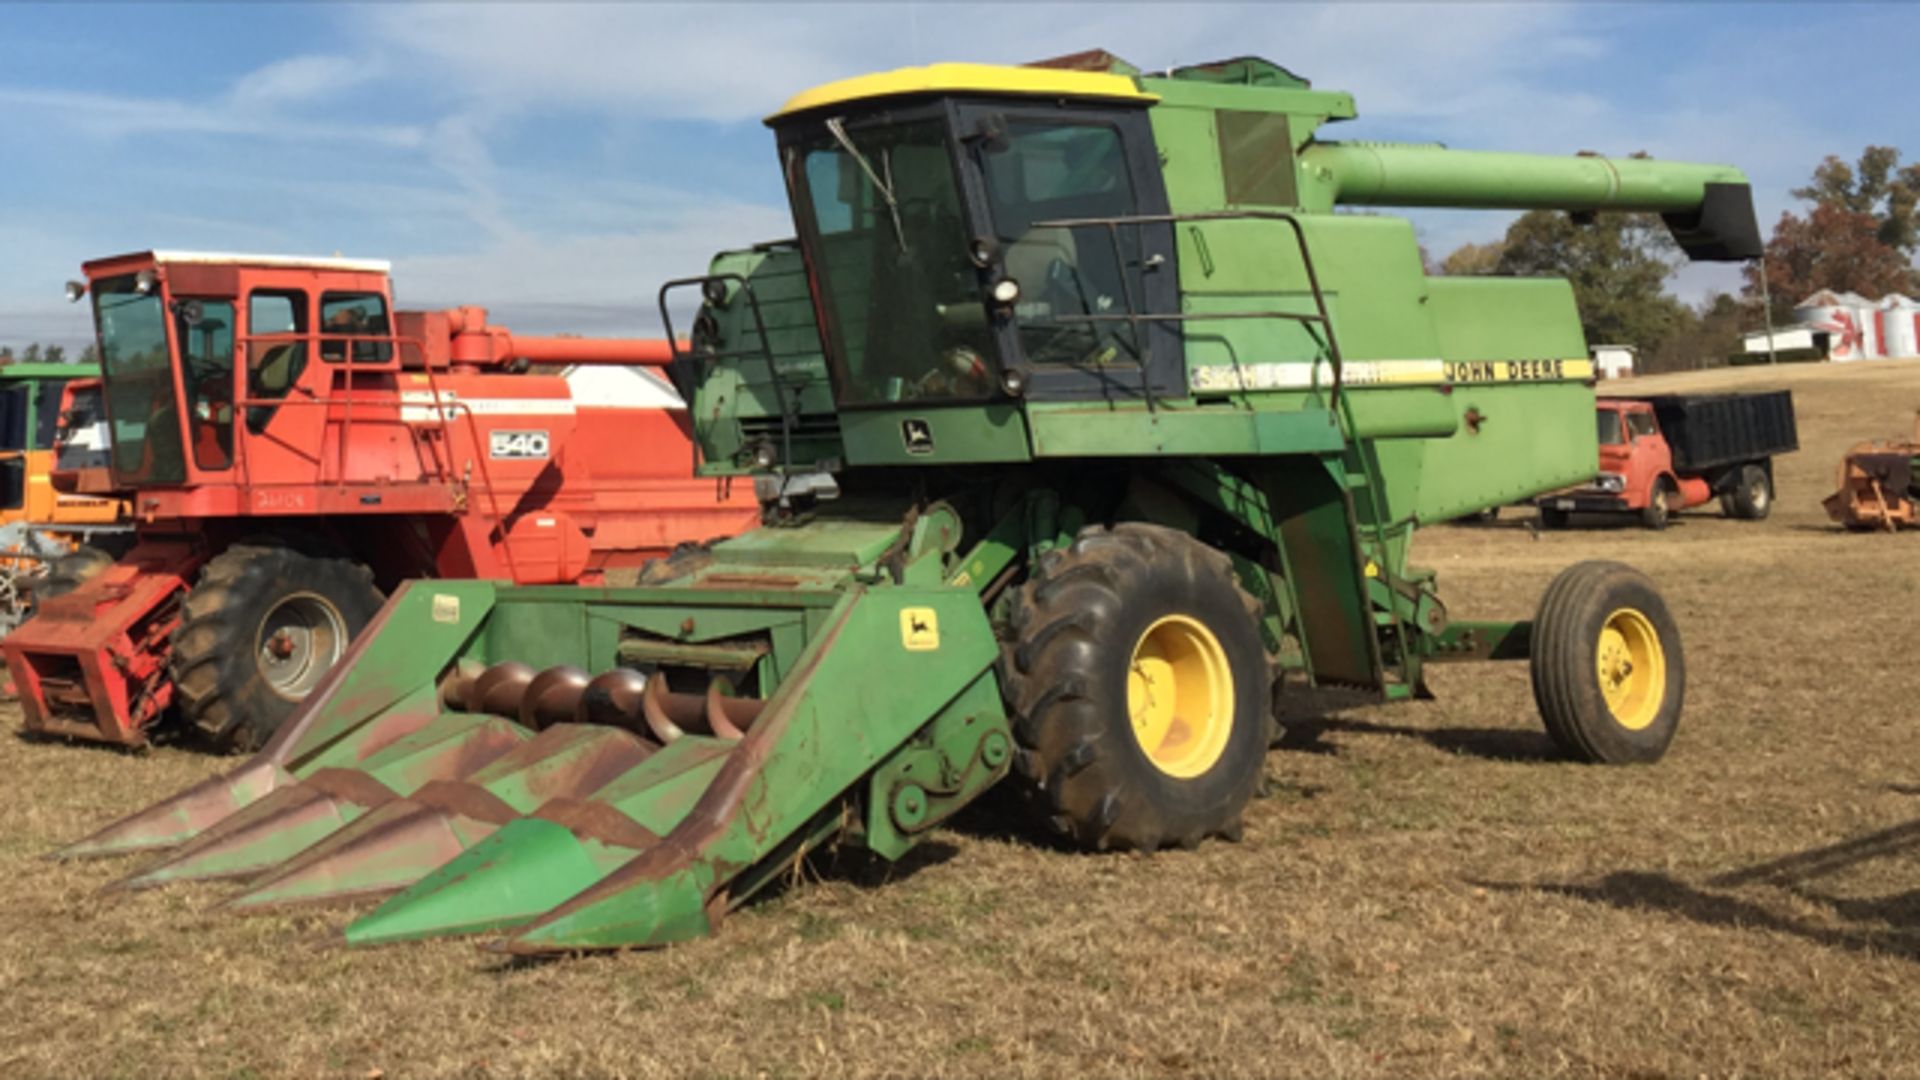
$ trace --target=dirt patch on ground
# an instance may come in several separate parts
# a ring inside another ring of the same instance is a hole
[[[1619,558],[1645,569],[1664,589],[1684,634],[1690,679],[1686,717],[1671,756],[1654,768],[1601,770],[1558,761],[1538,728],[1522,664],[1441,670],[1437,701],[1391,707],[1301,706],[1242,842],[1147,858],[1075,856],[1037,842],[1001,807],[980,806],[888,874],[841,865],[731,917],[719,937],[666,951],[517,966],[455,941],[352,952],[324,946],[341,913],[231,919],[206,912],[222,890],[190,887],[113,898],[93,895],[131,863],[52,864],[38,854],[203,776],[217,763],[185,751],[118,752],[0,737],[0,909],[0,1076],[1103,1075],[1888,1075],[1920,1072],[1920,797],[1914,663],[1920,639],[1920,536],[1841,535],[1819,511],[1840,451],[1860,438],[1901,435],[1920,400],[1920,363],[1734,372],[1640,381],[1647,390],[1792,386],[1805,450],[1781,462],[1777,513],[1760,525],[1689,513],[1659,536],[1630,527],[1535,534],[1524,519],[1423,533],[1417,561],[1436,567],[1457,617],[1524,616],[1556,570],[1585,557]]]

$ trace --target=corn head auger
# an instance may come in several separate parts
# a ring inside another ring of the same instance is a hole
[[[239,767],[70,846],[64,856],[159,853],[115,888],[241,878],[228,911],[381,898],[343,931],[351,944],[487,931],[518,954],[654,945],[698,936],[809,850],[834,842],[894,858],[1003,777],[1024,786],[1040,820],[1086,848],[1148,850],[1237,836],[1275,731],[1272,698],[1289,681],[1416,697],[1433,662],[1526,659],[1546,731],[1571,758],[1608,764],[1657,761],[1676,733],[1685,666],[1674,622],[1650,581],[1619,563],[1581,563],[1553,580],[1532,622],[1456,621],[1406,554],[1415,527],[1587,479],[1596,459],[1591,373],[1569,287],[1553,280],[1427,279],[1406,221],[1330,212],[1339,203],[1658,211],[1696,257],[1746,258],[1758,244],[1745,182],[1732,168],[1318,142],[1311,133],[1354,105],[1262,60],[1184,68],[1151,79],[1100,53],[1038,68],[944,65],[847,81],[801,94],[773,118],[800,238],[719,259],[697,286],[706,301],[673,376],[691,401],[706,474],[751,472],[770,507],[766,527],[651,564],[632,589],[415,581],[399,591],[264,751]]]
[[[1916,413],[1913,441],[1881,440],[1859,443],[1845,453],[1838,470],[1838,489],[1822,502],[1831,519],[1854,531],[1895,530],[1920,526],[1920,413]]]

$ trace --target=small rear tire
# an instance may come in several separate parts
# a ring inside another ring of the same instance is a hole
[[[1740,468],[1733,488],[1723,494],[1721,500],[1723,512],[1729,517],[1741,520],[1756,521],[1765,519],[1770,513],[1773,500],[1772,482],[1766,470],[1758,464],[1748,464]]]
[[[366,566],[348,558],[305,553],[286,546],[268,543],[234,545],[208,562],[185,600],[183,622],[175,632],[169,663],[182,716],[221,750],[248,751],[261,747],[311,691],[384,602]]]
[[[1259,630],[1260,605],[1238,586],[1228,556],[1177,530],[1145,523],[1086,528],[1068,549],[1045,556],[1019,594],[1012,620],[1016,636],[1003,669],[1003,686],[1015,724],[1016,770],[1053,826],[1085,848],[1151,851],[1169,845],[1192,847],[1211,835],[1238,839],[1245,807],[1259,786],[1273,732],[1271,665]]]
[[[1564,752],[1581,761],[1606,764],[1651,763],[1663,756],[1675,734],[1684,703],[1685,683],[1684,657],[1677,627],[1653,583],[1633,568],[1614,562],[1588,561],[1564,570],[1546,590],[1531,630],[1531,677],[1536,702],[1549,735]]]

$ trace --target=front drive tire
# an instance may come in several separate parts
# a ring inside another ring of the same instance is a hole
[[[376,613],[383,600],[367,567],[348,558],[309,554],[277,544],[244,544],[232,546],[207,563],[185,601],[183,622],[175,632],[169,663],[182,715],[220,749],[248,752],[263,745]]]
[[[1549,735],[1567,755],[1586,762],[1609,764],[1650,763],[1663,757],[1675,734],[1685,698],[1685,668],[1680,636],[1669,611],[1651,581],[1632,568],[1615,562],[1593,561],[1576,564],[1559,574],[1544,594],[1532,628],[1531,675],[1536,702]]]
[[[1656,531],[1664,530],[1670,522],[1672,511],[1671,500],[1676,492],[1675,486],[1667,477],[1661,476],[1655,480],[1648,504],[1640,511],[1642,523],[1646,528]]]
[[[1145,523],[1085,529],[1069,548],[1044,557],[1018,596],[1013,618],[1016,639],[1007,654],[1004,685],[1019,746],[1015,767],[1054,826],[1085,848],[1152,851],[1166,845],[1193,846],[1211,835],[1238,839],[1244,808],[1258,786],[1272,732],[1272,672],[1258,625],[1260,606],[1236,584],[1228,557],[1179,531]]]

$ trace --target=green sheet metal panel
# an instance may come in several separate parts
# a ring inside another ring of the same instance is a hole
[[[1002,403],[968,408],[939,407],[868,410],[841,413],[840,422],[848,464],[860,466],[1012,463],[1031,460],[1027,428],[1018,404]]]
[[[1176,402],[1159,404],[1151,413],[1143,406],[1029,405],[1036,458],[1100,458],[1154,456],[1232,456],[1336,452],[1346,443],[1333,414],[1325,409],[1253,410],[1223,402],[1209,407]]]

